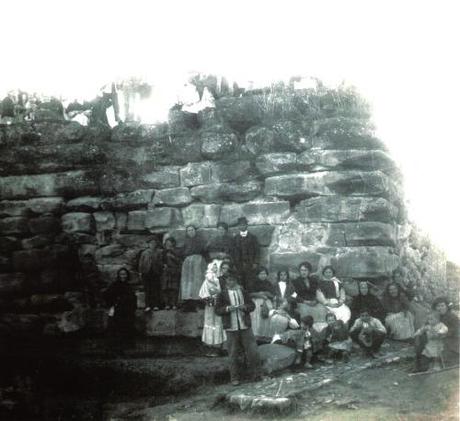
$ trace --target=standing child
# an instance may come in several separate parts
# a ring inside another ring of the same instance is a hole
[[[417,330],[414,335],[415,339],[416,353],[416,365],[415,372],[420,372],[427,371],[431,367],[434,369],[439,369],[441,360],[442,353],[444,349],[444,338],[448,332],[446,325],[441,322],[438,313],[430,313],[428,317],[426,325]]]
[[[297,359],[296,363],[300,364],[303,362],[305,368],[309,369],[313,368],[311,361],[313,354],[317,347],[317,333],[313,328],[314,320],[312,316],[308,315],[301,318],[301,328],[299,337],[299,341],[297,343]]]

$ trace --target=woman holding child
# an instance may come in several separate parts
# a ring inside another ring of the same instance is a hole
[[[388,330],[388,335],[391,339],[400,340],[408,340],[412,338],[415,332],[414,323],[414,317],[409,310],[409,301],[397,283],[389,283],[386,288],[383,297],[383,305],[386,312],[385,324]]]

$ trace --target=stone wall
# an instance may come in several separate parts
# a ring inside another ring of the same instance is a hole
[[[138,256],[153,234],[172,234],[182,244],[187,223],[198,225],[200,235],[213,236],[217,222],[224,221],[234,227],[239,216],[245,215],[262,248],[261,262],[274,271],[285,265],[294,269],[302,260],[309,260],[317,270],[331,262],[341,280],[370,279],[376,283],[385,282],[400,263],[401,227],[405,220],[399,172],[381,141],[375,138],[367,109],[360,98],[352,91],[322,89],[299,91],[284,87],[217,99],[215,107],[196,114],[183,113],[178,106],[171,110],[169,122],[159,125],[122,124],[112,129],[102,126],[85,126],[54,118],[5,126],[0,129],[0,253],[1,328],[8,331],[14,327],[50,333],[67,329],[62,317],[77,306],[81,291],[73,272],[76,259],[86,253],[92,253],[107,285],[121,266],[132,270],[132,287],[141,290],[136,269]]]

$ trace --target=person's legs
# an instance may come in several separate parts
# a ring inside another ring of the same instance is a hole
[[[255,338],[251,329],[250,328],[241,331],[241,342],[246,356],[246,360],[247,370],[250,378],[254,379],[260,376],[260,360],[258,352],[258,347]]]
[[[368,346],[362,341],[360,337],[361,329],[358,329],[350,333],[350,336],[353,341],[357,343],[364,352],[369,356],[372,350],[372,346]]]
[[[238,360],[240,352],[240,331],[227,331],[227,346],[229,358],[229,368],[230,372],[231,382],[239,382],[239,367]]]
[[[377,331],[374,331],[373,334],[372,340],[371,351],[375,353],[378,352],[381,346],[384,341],[386,336],[385,333]]]

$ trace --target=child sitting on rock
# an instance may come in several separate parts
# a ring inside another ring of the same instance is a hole
[[[444,338],[448,332],[448,328],[441,322],[438,313],[429,313],[426,324],[415,332],[414,336],[415,340],[416,362],[415,372],[422,372],[426,371],[430,368],[436,370],[440,368],[440,361],[442,364],[442,353],[444,349]]]
[[[327,361],[325,362],[331,363],[341,358],[345,362],[349,362],[349,354],[351,350],[352,342],[349,336],[348,330],[345,324],[342,320],[337,320],[335,313],[328,313],[326,316],[326,320],[327,326],[323,329],[322,333],[324,340],[323,344],[327,355]]]

